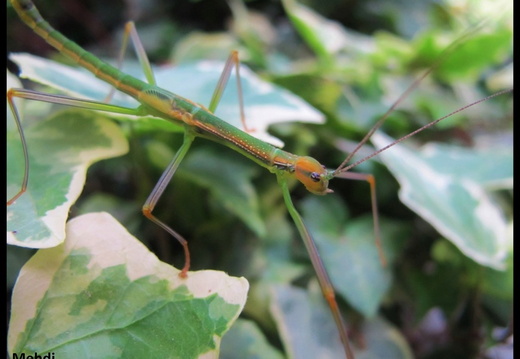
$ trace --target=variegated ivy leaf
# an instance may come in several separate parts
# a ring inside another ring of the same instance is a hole
[[[224,272],[209,271],[189,272],[187,278],[180,278],[178,270],[162,262],[107,213],[92,213],[72,219],[67,226],[67,240],[57,247],[39,250],[22,268],[13,293],[8,345],[10,354],[42,355],[53,353],[55,358],[141,358],[145,357],[166,358],[218,358],[220,340],[238,316],[246,301],[248,282],[243,278],[228,277]]]
[[[419,151],[413,151],[402,145],[395,145],[391,150],[381,153],[380,157],[401,184],[400,197],[401,201],[430,223],[443,235],[460,249],[464,254],[480,264],[497,269],[504,268],[504,262],[510,246],[510,234],[504,214],[480,183],[482,176],[479,169],[485,165],[481,162],[478,168],[473,167],[474,160],[466,164],[453,148],[450,156],[444,157],[442,165],[437,157],[431,158]],[[372,135],[372,141],[377,147],[382,148],[393,140],[380,132]],[[506,162],[483,155],[481,160],[496,161],[512,168],[512,157],[506,154]],[[444,165],[448,167],[459,166],[459,170],[450,174],[442,170]],[[508,178],[512,175],[501,171]]]
[[[65,111],[45,120],[29,123],[24,129],[29,151],[29,182],[27,190],[15,203],[7,207],[7,243],[32,248],[48,248],[59,244],[65,239],[65,224],[71,206],[82,192],[88,167],[96,161],[122,155],[128,151],[127,141],[117,124],[98,113],[83,111]],[[8,107],[7,112],[7,169],[7,195],[10,199],[21,187],[25,161],[22,153],[19,134],[14,124],[11,112]],[[32,108],[32,112],[25,110],[28,101],[16,101],[21,116],[28,113],[36,114],[41,107]],[[43,105],[33,101],[33,105]]]

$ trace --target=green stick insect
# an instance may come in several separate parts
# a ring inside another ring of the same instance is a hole
[[[141,105],[136,108],[129,108],[108,104],[112,92],[104,103],[58,95],[45,94],[25,89],[10,89],[6,95],[19,131],[24,153],[25,163],[24,177],[20,190],[7,201],[10,206],[26,191],[29,175],[29,155],[18,111],[14,103],[13,98],[21,98],[120,114],[140,116],[150,115],[181,124],[184,128],[184,138],[181,146],[155,186],[142,208],[144,215],[179,241],[184,250],[185,260],[180,276],[187,277],[190,266],[190,253],[187,242],[183,237],[154,215],[153,211],[160,198],[191,146],[196,137],[206,138],[229,147],[249,158],[275,175],[281,188],[285,204],[302,238],[316,273],[323,295],[331,310],[347,359],[354,358],[347,333],[347,329],[336,300],[334,289],[313,239],[291,199],[289,188],[289,181],[296,178],[312,193],[322,196],[333,191],[328,188],[329,181],[336,177],[366,180],[370,185],[375,235],[381,260],[385,258],[380,245],[379,223],[373,176],[346,172],[353,167],[373,156],[456,113],[487,99],[483,99],[432,122],[355,163],[348,165],[352,157],[381,125],[387,116],[382,118],[338,168],[330,170],[311,157],[298,156],[275,147],[252,136],[246,124],[239,77],[239,62],[237,52],[233,52],[227,61],[208,108],[156,86],[154,75],[132,22],[127,26],[120,61],[123,56],[128,38],[132,39],[148,82],[141,81],[104,62],[80,47],[52,28],[42,17],[32,2],[27,0],[11,0],[12,4],[21,19],[39,35],[60,52],[114,88],[138,100]],[[214,114],[233,68],[237,73],[240,113],[244,131],[237,128],[218,118]],[[392,110],[427,74],[416,81],[388,112]]]

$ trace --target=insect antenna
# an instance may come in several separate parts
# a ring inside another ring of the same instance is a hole
[[[334,173],[335,176],[341,173],[346,172],[352,168],[364,162],[369,159],[374,157],[380,153],[397,144],[409,138],[422,131],[435,125],[441,121],[478,104],[486,101],[493,98],[513,91],[513,88],[509,89],[506,89],[493,94],[469,104],[462,107],[448,114],[429,123],[406,135],[394,141],[386,146],[363,158],[349,165],[346,165],[335,170]]]
[[[352,165],[347,165],[353,157],[370,138],[383,124],[389,116],[397,107],[405,99],[409,96],[412,91],[416,89],[425,78],[444,62],[447,57],[451,55],[453,51],[457,48],[470,37],[480,28],[484,26],[484,21],[469,29],[442,51],[433,64],[421,75],[415,79],[368,132],[352,151],[333,173],[333,178],[340,173],[345,172],[381,152],[380,150],[371,155],[366,157]],[[473,105],[486,100],[487,98],[466,106],[452,113],[425,126],[398,140],[393,144],[386,147],[390,147],[399,142],[427,128],[444,119]]]

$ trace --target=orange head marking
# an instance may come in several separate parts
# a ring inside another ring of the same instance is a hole
[[[329,180],[328,171],[316,160],[310,157],[300,157],[296,160],[295,169],[295,176],[309,191],[315,194],[322,195],[332,192],[332,190],[328,189],[328,184]]]

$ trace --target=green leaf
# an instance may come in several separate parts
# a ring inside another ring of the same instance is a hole
[[[344,350],[331,314],[320,292],[316,291],[311,295],[305,290],[287,285],[276,285],[271,288],[271,303],[270,308],[272,315],[276,322],[288,358],[340,358],[344,356]]]
[[[507,266],[505,271],[499,271],[487,268],[483,275],[484,276],[483,285],[483,291],[488,294],[506,300],[512,300],[513,296],[514,288],[513,283],[514,275],[513,271],[514,267],[512,263],[512,254],[510,259],[508,258]]]
[[[179,278],[179,270],[161,262],[107,213],[94,213],[75,218],[67,225],[67,241],[56,247],[39,251],[23,267],[13,292],[13,303],[8,342],[10,354],[54,353],[56,357],[92,358],[96,357],[111,358],[136,357],[185,358],[218,357],[220,340],[240,313],[246,300],[248,284],[244,278],[229,277],[222,272],[211,271],[189,272],[187,279]]]
[[[219,154],[209,151],[205,151],[201,149],[194,149],[189,154],[184,162],[180,171],[196,183],[207,188],[212,194],[214,198],[231,212],[243,220],[249,227],[253,231],[260,237],[264,236],[266,232],[265,226],[260,214],[257,194],[251,182],[253,176],[258,172],[257,168],[249,166],[239,161],[229,161],[229,158],[224,158]]]
[[[359,350],[356,354],[356,358],[361,359],[383,358],[392,359],[410,359],[414,358],[414,355],[404,336],[392,325],[387,321],[380,317],[376,317],[365,322],[361,329],[365,340],[365,346],[364,350]]]
[[[509,246],[509,233],[506,220],[501,210],[485,190],[472,177],[479,175],[479,170],[483,165],[481,161],[475,173],[473,166],[461,167],[469,162],[458,162],[459,155],[452,150],[452,156],[444,158],[442,166],[435,158],[431,161],[424,155],[423,151],[411,150],[402,145],[396,145],[379,155],[402,186],[399,194],[401,201],[430,223],[442,234],[459,248],[464,254],[480,264],[497,269],[503,269],[506,256]],[[372,142],[380,149],[393,140],[380,132],[372,136]],[[440,169],[444,166],[451,167],[459,166],[457,172],[446,174]],[[464,149],[461,154],[466,154]]]
[[[368,317],[373,317],[376,313],[384,296],[390,287],[393,278],[390,269],[393,261],[395,249],[405,237],[405,232],[394,222],[387,222],[380,218],[380,226],[381,238],[386,258],[389,263],[385,269],[382,266],[375,242],[373,218],[369,216],[352,219],[347,218],[345,210],[337,198],[332,195],[324,197],[308,197],[303,203],[303,213],[305,221],[314,238],[326,267],[336,290],[356,309]]]
[[[220,355],[219,359],[233,359],[237,358],[246,359],[282,359],[285,357],[268,342],[265,336],[254,322],[248,320],[238,319],[236,322],[222,340]]]
[[[289,358],[343,358],[345,354],[331,316],[330,312],[316,286],[309,292],[295,287],[278,285],[272,289],[272,297],[271,310],[281,333],[283,343]],[[356,357],[361,359],[378,358],[412,359],[413,355],[405,339],[398,330],[381,318],[377,317],[367,321],[353,332],[361,338],[365,344],[362,348],[356,345],[356,340],[351,337],[351,345]]]
[[[503,58],[511,51],[512,33],[509,29],[505,28],[496,31],[490,34],[477,34],[467,41],[441,64],[439,71],[440,75],[447,81],[460,81],[477,78],[491,63],[500,64]]]
[[[308,7],[300,4],[293,0],[285,0],[282,2],[290,19],[300,34],[307,43],[322,60],[333,60],[330,56],[346,46],[348,43],[347,35],[343,27],[338,23],[323,17]]]

